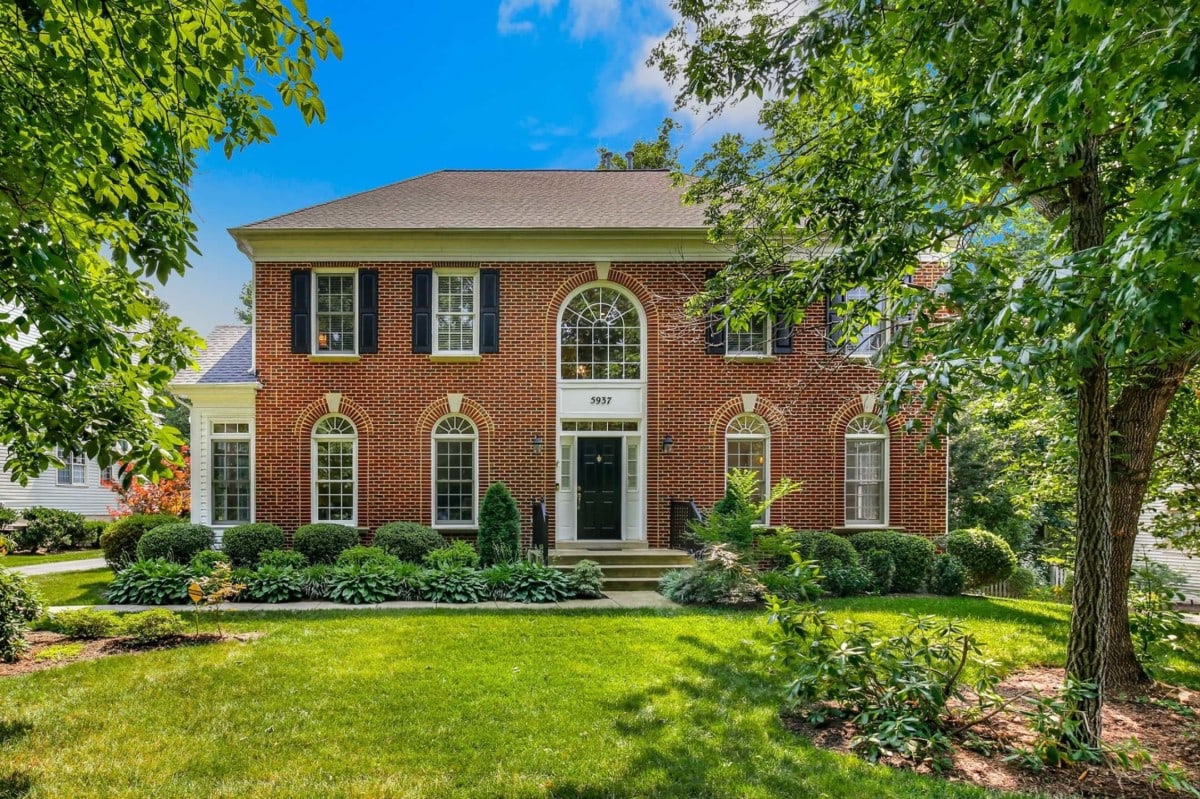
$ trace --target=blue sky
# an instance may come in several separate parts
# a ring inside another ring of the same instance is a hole
[[[593,168],[598,146],[624,151],[636,137],[653,136],[662,118],[671,112],[672,92],[655,70],[643,64],[652,46],[670,27],[672,19],[667,0],[465,0],[453,3],[341,2],[310,0],[309,11],[314,17],[328,16],[345,49],[343,60],[322,63],[316,73],[328,114],[325,124],[306,127],[293,110],[276,109],[277,139],[225,158],[218,151],[203,155],[192,189],[201,255],[193,258],[193,269],[156,289],[185,323],[204,335],[216,324],[232,323],[240,285],[250,277],[250,262],[235,248],[227,228],[427,172],[448,168]],[[743,106],[715,122],[688,112],[674,114],[686,127],[676,135],[688,164],[724,130],[752,128],[754,111]]]

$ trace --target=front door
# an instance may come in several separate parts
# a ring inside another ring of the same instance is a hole
[[[621,438],[579,438],[577,446],[579,456],[577,490],[577,537],[584,540],[597,539],[621,539],[621,483],[620,468]]]

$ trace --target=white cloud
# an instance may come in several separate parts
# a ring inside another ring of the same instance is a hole
[[[497,30],[502,35],[507,35],[532,31],[534,27],[534,23],[528,19],[517,19],[518,15],[530,9],[536,8],[540,16],[546,16],[557,6],[557,0],[501,0],[498,11]]]
[[[613,30],[618,27],[621,15],[621,0],[569,0],[568,11],[568,21],[572,38],[583,39]]]

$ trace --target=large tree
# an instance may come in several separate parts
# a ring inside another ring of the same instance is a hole
[[[852,323],[879,320],[882,308],[913,322],[882,355],[892,407],[918,398],[944,424],[960,407],[953,388],[967,376],[1004,389],[1054,377],[1074,395],[1078,446],[1076,583],[1066,669],[1079,680],[1125,687],[1143,678],[1129,642],[1125,602],[1134,533],[1158,433],[1170,399],[1198,357],[1200,210],[1193,198],[1200,183],[1200,24],[1194,4],[1183,0],[979,3],[933,0],[881,4],[844,0],[784,3],[760,0],[675,0],[682,20],[656,54],[668,77],[682,82],[681,100],[710,104],[748,95],[764,97],[765,139],[751,143],[727,136],[702,163],[693,196],[709,203],[716,235],[738,247],[725,279],[737,284],[728,301],[735,313],[787,312],[865,286],[873,296],[837,303]],[[1028,205],[1053,225],[1043,258],[1031,263],[990,238],[972,235]],[[906,280],[927,253],[950,254],[937,292],[923,292]],[[1099,738],[1101,694],[1075,709],[1093,740]]]
[[[668,117],[661,122],[656,139],[636,139],[628,152],[624,155],[603,147],[597,148],[598,162],[596,169],[601,171],[639,169],[665,169],[676,170],[680,168],[678,157],[679,148],[671,143],[671,133],[682,126],[672,118]]]
[[[307,122],[325,115],[312,76],[315,62],[341,49],[327,22],[309,18],[301,0],[151,0],[135,3],[62,0],[11,0],[0,5],[0,230],[0,443],[9,447],[6,468],[15,479],[26,480],[52,464],[57,449],[82,452],[106,465],[119,456],[158,473],[180,443],[175,430],[157,425],[158,415],[170,406],[164,389],[176,370],[187,365],[197,339],[155,301],[148,279],[161,281],[184,272],[197,241],[188,192],[199,152],[217,144],[227,155],[273,136],[269,95],[299,110]]]

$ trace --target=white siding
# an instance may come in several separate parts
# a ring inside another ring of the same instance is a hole
[[[1187,576],[1187,585],[1182,589],[1188,602],[1200,600],[1200,559],[1178,550],[1163,546],[1163,542],[1148,533],[1150,522],[1155,514],[1162,509],[1161,503],[1156,503],[1144,509],[1140,519],[1139,532],[1135,540],[1134,559],[1135,569],[1139,560],[1144,556],[1155,562],[1161,563]]]
[[[193,523],[212,525],[210,486],[211,433],[214,423],[249,423],[251,436],[251,482],[253,486],[255,453],[253,389],[240,392],[207,392],[188,387],[188,394],[192,404],[191,420],[191,519]],[[254,519],[254,498],[252,492],[251,503],[251,519]],[[221,529],[215,528],[219,542]]]
[[[117,496],[111,489],[100,484],[101,470],[94,461],[88,460],[85,466],[86,482],[82,485],[58,485],[57,480],[57,470],[52,468],[33,479],[25,486],[13,482],[7,474],[0,475],[0,504],[12,509],[21,510],[33,506],[43,506],[80,513],[90,518],[105,520],[110,520],[109,508],[116,508]],[[0,464],[7,458],[7,448],[0,445]]]

